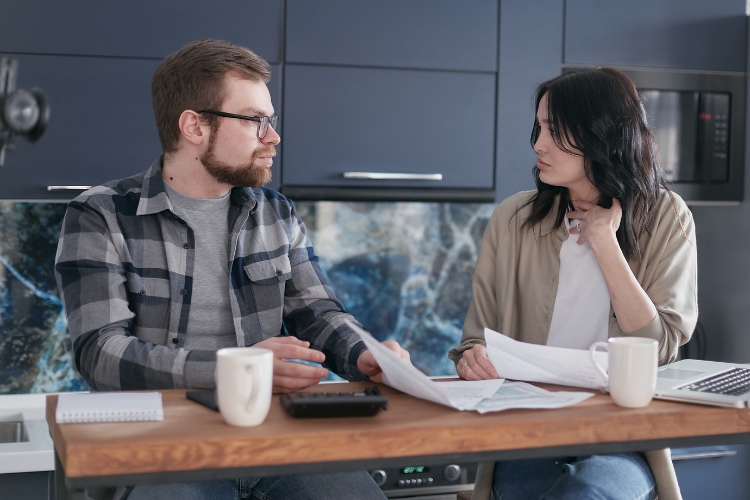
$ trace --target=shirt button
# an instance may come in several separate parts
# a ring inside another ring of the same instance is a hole
[[[186,295],[187,294],[187,290],[185,289],[183,289],[179,292],[183,295]]]
[[[280,269],[276,269],[276,274],[277,276],[281,276],[283,274],[281,270]]]
[[[189,247],[188,243],[185,243],[183,246],[184,249],[189,249]]]
[[[140,291],[140,295],[142,296],[146,296],[146,292],[145,289],[143,289]]]
[[[176,338],[174,338],[170,341],[174,344],[177,344],[178,343],[178,339]]]

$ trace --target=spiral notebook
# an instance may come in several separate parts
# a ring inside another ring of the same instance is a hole
[[[161,394],[157,392],[113,392],[109,393],[65,393],[59,395],[56,413],[56,423],[115,422],[140,421],[162,421],[164,417]]]

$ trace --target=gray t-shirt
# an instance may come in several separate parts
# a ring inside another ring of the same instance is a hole
[[[166,191],[177,215],[185,221],[193,230],[195,241],[195,268],[193,276],[192,298],[184,347],[186,349],[207,349],[214,350],[225,347],[237,347],[237,342],[230,302],[229,277],[229,240],[228,213],[230,205],[230,193],[219,199],[197,199],[186,196],[174,190],[165,183]]]

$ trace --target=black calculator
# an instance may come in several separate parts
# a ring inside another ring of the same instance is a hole
[[[374,416],[382,409],[387,409],[387,398],[381,394],[377,387],[372,387],[359,392],[298,393],[281,395],[280,402],[285,411],[291,416],[299,418],[348,417]]]

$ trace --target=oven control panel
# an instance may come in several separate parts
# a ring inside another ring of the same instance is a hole
[[[386,494],[390,498],[395,498],[409,490],[420,490],[425,493],[429,490],[442,490],[449,486],[459,486],[473,484],[477,473],[478,464],[460,464],[455,463],[440,465],[412,465],[396,468],[383,468],[369,471],[376,483]]]

